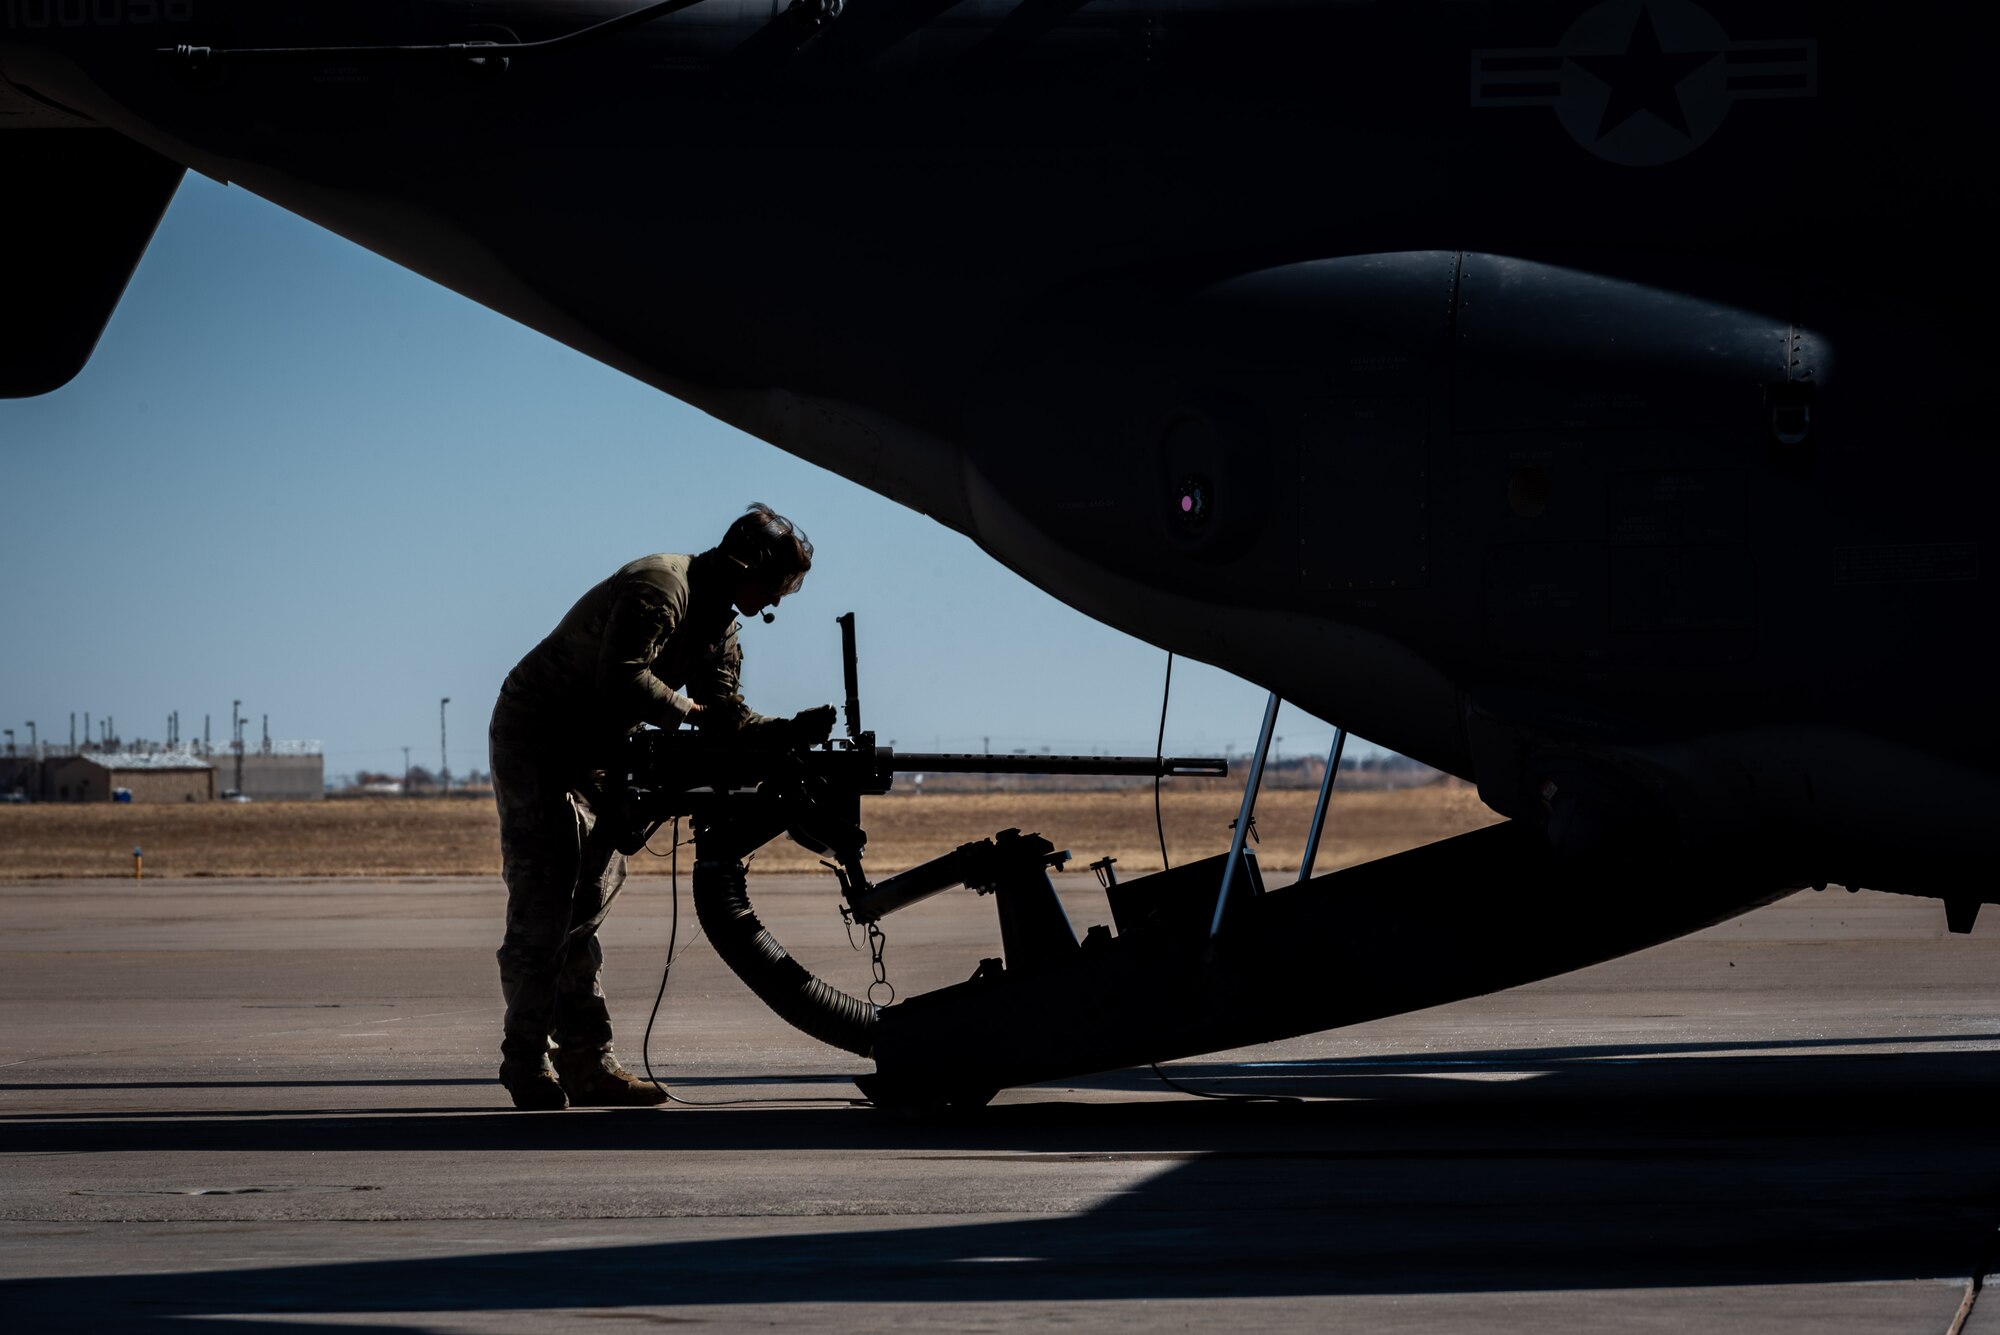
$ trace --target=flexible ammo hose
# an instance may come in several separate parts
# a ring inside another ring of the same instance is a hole
[[[692,896],[700,924],[719,955],[746,985],[780,1017],[816,1039],[863,1057],[871,1056],[875,1007],[818,979],[792,958],[761,923],[747,900],[745,869],[739,862],[699,860],[692,877]]]

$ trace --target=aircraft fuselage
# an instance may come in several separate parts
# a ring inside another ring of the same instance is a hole
[[[1640,830],[1694,844],[1758,832],[1792,852],[1795,877],[1920,889],[1989,865],[1979,840],[2000,738],[1973,632],[1996,608],[1979,556],[1997,465],[1977,406],[1987,347],[1966,267],[1991,218],[1969,150],[1991,123],[1969,52],[1937,39],[1946,9],[1883,18],[1800,5],[1171,3],[712,0],[564,49],[520,50],[625,12],[611,3],[364,3],[308,7],[174,0],[0,0],[0,73],[34,105],[110,127],[174,161],[241,186],[770,441],[935,517],[1087,614],[1275,688],[1304,708],[1478,783],[1489,803],[1585,847]]]

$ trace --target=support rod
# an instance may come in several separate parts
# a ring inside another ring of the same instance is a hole
[[[1310,879],[1330,802],[1331,793],[1337,777],[1347,734],[1344,727],[1337,727],[1305,847],[1297,880],[1301,883]]]
[[[1245,845],[1281,701],[1277,693],[1272,691],[1268,700],[1255,753],[1237,818],[1229,859],[1226,863],[1209,934],[1211,942],[1220,932],[1231,893],[1244,853]]]

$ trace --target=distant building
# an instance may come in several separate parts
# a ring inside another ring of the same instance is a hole
[[[115,801],[118,790],[125,790],[133,801],[210,801],[238,790],[251,800],[322,800],[324,796],[324,757],[317,742],[273,742],[238,757],[231,751],[205,752],[198,747],[164,746],[140,742],[127,749],[61,751],[36,757],[0,757],[0,797],[16,792],[33,801]]]
[[[237,755],[228,751],[214,751],[207,757],[215,769],[218,795],[234,788],[252,800],[324,800],[324,758],[316,743],[271,743],[272,750],[247,750],[240,759],[240,784]]]
[[[40,795],[46,800],[91,802],[112,800],[118,789],[127,790],[134,802],[173,802],[210,801],[217,795],[215,768],[211,762],[186,752],[131,753],[95,752],[50,758],[44,764]]]

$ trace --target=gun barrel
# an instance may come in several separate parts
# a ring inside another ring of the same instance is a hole
[[[1227,777],[1228,760],[1218,757],[1106,756],[895,752],[892,767],[898,773],[1020,774],[1191,777]]]

